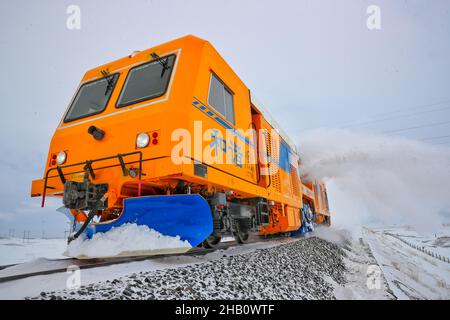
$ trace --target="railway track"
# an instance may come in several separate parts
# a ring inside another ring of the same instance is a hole
[[[195,247],[185,253],[173,254],[164,254],[149,256],[106,258],[84,259],[80,260],[71,258],[61,259],[55,259],[47,260],[45,265],[29,266],[29,263],[15,264],[14,265],[0,266],[0,283],[22,279],[30,277],[65,272],[72,266],[77,266],[80,270],[126,263],[158,259],[170,257],[185,256],[200,256],[220,250],[224,250],[242,245],[234,241],[220,243],[214,248],[210,249]],[[255,243],[274,241],[282,243],[298,238],[300,236],[290,237],[284,237],[280,236],[266,239],[259,238],[252,238],[243,246]]]

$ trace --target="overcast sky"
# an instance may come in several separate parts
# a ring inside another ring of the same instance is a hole
[[[39,199],[29,199],[31,180],[42,177],[50,138],[78,83],[86,70],[127,55],[135,50],[144,49],[187,34],[192,34],[209,40],[290,135],[295,138],[311,128],[349,126],[353,130],[377,133],[383,132],[440,144],[444,147],[450,145],[450,120],[450,0],[417,1],[403,0],[291,1],[173,1],[165,0],[143,1],[2,1],[0,13],[0,69],[3,75],[0,79],[0,146],[3,154],[0,160],[0,196],[3,204],[0,210],[0,236],[14,229],[16,236],[21,236],[24,230],[31,230],[32,235],[62,236],[66,218],[54,211],[59,203],[55,202],[45,209],[39,209]],[[81,8],[81,30],[70,30],[66,27],[67,7],[73,3]],[[375,4],[381,9],[381,30],[368,30],[366,23],[368,6]]]

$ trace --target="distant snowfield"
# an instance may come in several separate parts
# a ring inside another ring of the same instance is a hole
[[[377,230],[387,235],[391,235],[399,238],[413,245],[424,248],[428,251],[441,256],[445,257],[450,258],[450,226],[444,226],[438,229],[434,232],[418,232],[410,227],[405,226],[401,227],[383,228]],[[378,229],[374,229],[375,231]]]
[[[67,246],[67,239],[24,239],[11,238],[9,239],[0,239],[0,266],[21,263],[30,261],[38,258],[57,259],[64,258],[63,253]]]
[[[450,264],[439,260],[409,246],[397,238],[398,237],[410,243],[416,243],[426,247],[429,250],[439,253],[448,257],[450,252],[447,239],[449,235],[448,231],[441,230],[439,234],[426,236],[427,235],[421,235],[409,228],[401,227],[396,228],[378,229],[369,229],[364,232],[364,238],[370,246],[371,250],[381,269],[394,295],[399,299],[450,299]]]
[[[335,295],[337,299],[450,299],[450,264],[439,260],[411,247],[399,240],[399,238],[411,244],[417,245],[445,257],[450,257],[450,226],[442,226],[442,227],[434,233],[419,232],[407,226],[388,227],[372,229],[365,229],[348,231],[334,228],[321,228],[317,230],[316,235],[326,240],[339,244],[344,247],[347,254],[346,263],[348,270],[347,278],[348,283],[343,286],[336,286]],[[371,279],[378,283],[371,283]]]

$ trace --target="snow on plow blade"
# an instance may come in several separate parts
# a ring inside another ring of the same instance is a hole
[[[129,198],[124,200],[124,208],[120,217],[114,221],[92,225],[85,231],[88,238],[92,239],[93,235],[99,233],[105,233],[112,229],[128,224],[135,224],[139,226],[145,225],[165,236],[175,237],[179,236],[181,240],[189,242],[191,247],[162,248],[158,249],[129,251],[120,253],[118,256],[157,255],[155,254],[178,253],[185,252],[203,242],[213,232],[213,224],[211,211],[209,205],[202,196],[195,194],[191,195],[149,196],[134,198]],[[77,256],[77,258],[89,258],[82,256]]]
[[[201,195],[194,194],[192,195],[150,196],[135,198],[129,198],[124,200],[124,209],[122,215],[116,220],[109,224],[103,224],[95,226],[95,232],[107,232],[110,228],[119,226],[126,223],[135,223],[138,225],[145,225],[165,235],[174,237],[178,235],[183,240],[187,240],[193,248],[198,245],[212,233],[213,229],[212,215],[209,205]]]

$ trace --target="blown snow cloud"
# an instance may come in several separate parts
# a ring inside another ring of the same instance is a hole
[[[424,229],[432,229],[450,217],[450,149],[437,147],[416,141],[387,136],[361,134],[339,129],[319,129],[306,134],[300,139],[299,148],[303,163],[304,170],[309,177],[327,180],[330,205],[334,215],[333,219],[337,224],[352,225],[376,223],[412,225]]]

